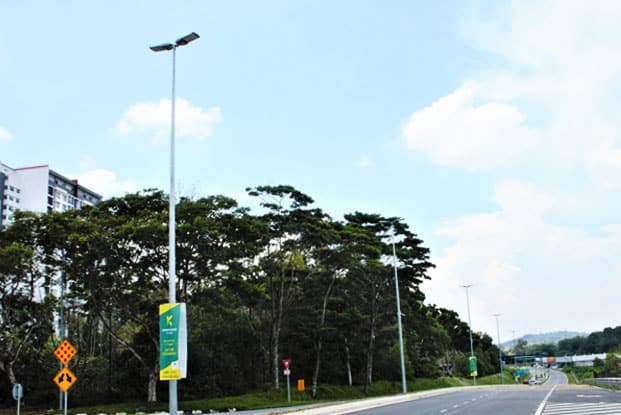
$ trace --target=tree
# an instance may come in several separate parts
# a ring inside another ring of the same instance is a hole
[[[84,303],[83,308],[97,316],[111,337],[132,355],[148,375],[147,395],[149,403],[157,400],[157,383],[159,376],[159,331],[157,321],[154,317],[157,304],[166,302],[167,275],[167,248],[166,215],[168,203],[164,193],[156,191],[147,191],[115,198],[102,202],[93,209],[76,211],[77,219],[67,241],[72,244],[71,266],[65,271],[71,279],[75,293]]]
[[[289,186],[281,185],[279,186],[262,186],[247,189],[249,195],[261,198],[260,204],[267,212],[259,218],[266,224],[266,231],[263,241],[264,251],[258,256],[259,268],[255,276],[255,283],[264,287],[266,296],[269,300],[270,348],[272,367],[272,381],[274,388],[279,389],[279,364],[280,356],[279,351],[283,321],[294,297],[294,291],[298,289],[299,278],[304,266],[304,261],[300,251],[301,234],[309,230],[304,225],[309,215],[313,215],[312,211],[306,208],[314,202],[310,197]]]
[[[527,341],[523,339],[519,339],[517,343],[514,348],[514,353],[519,356],[523,356],[527,354],[528,350],[527,348],[528,344],[528,342]]]
[[[34,237],[39,222],[36,216],[17,212],[13,225],[0,233],[0,342],[2,346],[0,350],[0,370],[5,373],[10,384],[15,384],[18,380],[15,370],[16,365],[22,356],[32,350],[43,347],[51,331],[53,318],[52,313],[55,303],[51,297],[46,295],[42,298],[37,299],[37,291],[41,286],[43,279],[37,260],[36,247]]]
[[[367,293],[364,312],[368,320],[368,335],[366,351],[365,390],[373,381],[373,362],[377,335],[386,333],[385,328],[395,323],[394,265],[398,266],[400,292],[405,304],[409,303],[413,310],[418,309],[424,298],[419,286],[428,277],[426,271],[433,266],[428,260],[429,250],[421,245],[422,243],[399,218],[385,218],[379,215],[356,212],[345,216],[347,223],[352,229],[350,241],[358,253],[357,267],[352,268],[351,277],[355,283],[362,284],[365,288],[360,287],[354,291]],[[398,264],[392,264],[392,237],[395,241]],[[391,330],[393,340],[395,331]]]
[[[292,357],[295,373],[311,379],[312,395],[316,396],[321,382],[371,385],[376,379],[395,380],[400,378],[392,237],[395,245],[404,330],[407,378],[440,375],[439,368],[449,362],[462,365],[468,345],[468,328],[454,312],[425,305],[425,297],[420,287],[431,267],[428,250],[402,219],[358,212],[346,216],[344,221],[335,221],[314,205],[312,198],[290,186],[261,186],[247,190],[262,206],[254,213],[229,197],[182,198],[177,205],[177,268],[179,298],[188,303],[190,368],[180,396],[187,399],[243,393],[269,382],[278,388],[280,358]],[[69,338],[80,351],[73,363],[84,383],[74,393],[74,401],[89,404],[123,398],[137,398],[146,394],[147,401],[156,401],[160,391],[157,304],[168,301],[168,196],[153,189],[103,201],[94,207],[39,216],[22,214],[12,227],[0,233],[0,308],[11,311],[0,316],[0,334],[11,340],[27,338],[23,343],[8,343],[6,350],[0,350],[1,372],[13,361],[13,378],[23,378],[26,367],[54,372],[53,363],[44,365],[54,348],[52,312],[59,303],[51,294],[58,283],[67,289],[62,308],[69,325]],[[484,370],[496,355],[490,337],[474,334]],[[0,385],[6,389],[9,376]]]
[[[322,360],[322,355],[325,336],[334,330],[328,320],[330,302],[334,294],[338,281],[346,277],[348,264],[347,247],[342,242],[343,225],[334,222],[320,210],[314,210],[308,215],[303,226],[308,230],[301,234],[300,246],[302,255],[305,261],[305,275],[301,282],[301,295],[297,299],[297,306],[295,311],[298,318],[296,333],[291,333],[306,340],[312,344],[314,357],[311,385],[311,393],[313,397],[317,397],[317,390]]]

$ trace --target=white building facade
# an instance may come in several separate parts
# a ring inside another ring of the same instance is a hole
[[[77,180],[71,180],[50,169],[48,165],[43,165],[19,168],[14,169],[0,162],[0,209],[2,213],[0,228],[8,226],[13,220],[14,212],[18,210],[35,212],[42,214],[52,212],[61,212],[86,206],[92,206],[101,201],[102,196],[79,184]]]

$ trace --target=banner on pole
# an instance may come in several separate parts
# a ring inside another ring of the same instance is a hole
[[[478,376],[477,365],[477,358],[474,356],[470,356],[469,358],[469,362],[470,376],[472,377],[476,377]]]
[[[186,303],[170,303],[159,305],[160,348],[160,380],[178,380],[187,377],[187,328]]]

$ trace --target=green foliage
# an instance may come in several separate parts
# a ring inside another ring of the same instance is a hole
[[[614,328],[606,328],[600,332],[594,332],[585,337],[581,336],[563,340],[558,343],[558,347],[557,354],[561,356],[564,355],[587,354],[607,353],[612,352],[621,348],[621,325]]]
[[[580,383],[586,379],[592,379],[596,374],[593,367],[568,366],[568,367],[563,368],[563,372],[567,375],[570,383]]]
[[[335,221],[313,204],[313,199],[290,186],[260,186],[247,191],[260,200],[261,210],[255,213],[224,196],[180,200],[177,207],[176,251],[179,300],[189,304],[189,372],[179,389],[180,399],[189,401],[179,408],[191,409],[195,399],[209,398],[204,409],[245,408],[277,405],[283,398],[281,358],[292,358],[293,379],[306,379],[307,391],[298,400],[370,396],[400,391],[400,378],[392,236],[394,243],[403,321],[406,371],[410,386],[418,390],[461,383],[443,376],[442,368],[457,375],[467,375],[465,364],[469,350],[468,327],[453,311],[426,305],[420,286],[432,265],[429,261],[429,250],[402,219],[359,212],[346,215],[344,221]],[[166,395],[167,383],[157,381],[159,348],[157,305],[168,301],[168,198],[163,192],[152,189],[104,201],[95,207],[40,216],[20,213],[11,227],[0,231],[0,309],[10,317],[0,320],[0,337],[6,346],[0,353],[0,405],[9,405],[10,383],[15,379],[25,383],[29,406],[53,403],[57,392],[50,380],[59,367],[51,353],[60,340],[53,335],[54,312],[61,309],[56,297],[47,294],[62,281],[67,290],[63,311],[69,328],[69,338],[79,352],[70,365],[80,379],[72,389],[72,402],[81,405],[94,405],[126,399],[143,402],[142,407],[156,408],[158,396]],[[481,376],[496,373],[498,351],[487,334],[472,333]],[[259,390],[245,400],[227,400],[226,396],[242,394]]]

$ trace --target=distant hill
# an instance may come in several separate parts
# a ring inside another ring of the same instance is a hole
[[[511,347],[520,339],[526,340],[529,345],[538,344],[556,344],[560,341],[565,339],[577,337],[581,336],[584,337],[588,336],[588,333],[575,332],[567,331],[557,331],[559,332],[554,332],[539,334],[528,334],[515,339],[502,343],[502,347],[505,348]]]

